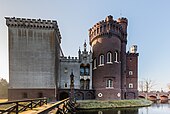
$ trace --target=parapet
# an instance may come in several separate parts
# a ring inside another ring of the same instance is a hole
[[[61,57],[60,60],[62,62],[79,62],[79,59],[77,57],[73,57],[67,56],[69,57]]]
[[[122,18],[118,18],[117,22],[121,23],[125,23],[128,24],[128,22],[127,18],[121,17]]]
[[[110,15],[106,17],[106,19],[101,21],[97,23],[91,28],[89,30],[90,46],[91,44],[95,38],[96,38],[103,35],[115,35],[119,37],[120,39],[126,35],[123,34],[126,34],[126,29],[124,29],[126,25],[127,28],[127,25],[128,21],[125,17],[124,19],[123,17],[118,19],[117,21],[113,19],[114,18]]]
[[[9,27],[14,27],[29,28],[44,29],[49,29],[49,30],[53,29],[56,30],[58,36],[61,40],[61,34],[60,34],[58,25],[56,20],[50,20],[34,19],[19,18],[11,17],[5,17],[6,21],[6,25]]]
[[[43,28],[57,28],[58,27],[57,22],[58,21],[52,20],[48,20],[34,19],[19,18],[11,17],[13,18],[7,17],[5,17],[6,21],[6,25],[8,26],[12,26],[16,27],[14,26],[24,27],[28,27]]]

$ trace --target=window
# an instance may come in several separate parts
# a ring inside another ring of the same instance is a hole
[[[68,70],[65,66],[64,71],[65,74],[66,72],[67,74]]]
[[[104,25],[104,33],[106,30],[106,25]]]
[[[133,88],[133,84],[131,83],[129,83],[129,88]]]
[[[100,55],[99,60],[99,66],[103,66],[104,64],[104,55]]]
[[[86,75],[90,75],[90,65],[89,64],[85,65],[83,63],[80,67],[80,74],[81,76]]]
[[[100,28],[100,32],[102,32],[102,25]]]
[[[109,52],[107,54],[107,63],[112,63],[112,54],[113,53]]]
[[[119,62],[119,55],[118,51],[115,51],[114,56],[114,60],[115,62]]]
[[[28,97],[27,93],[24,92],[22,96],[24,97],[22,98],[28,98]]]
[[[64,82],[64,87],[67,88],[68,87],[66,82],[65,84]]]
[[[41,92],[38,93],[38,98],[43,98],[43,93]]]
[[[88,89],[89,89],[90,85],[90,80],[88,78],[85,82],[85,88]]]
[[[84,89],[84,79],[81,79],[80,82],[80,89]]]
[[[106,88],[113,88],[113,81],[110,79],[109,78],[106,82]]]
[[[90,75],[90,71],[89,67],[85,67],[85,75]]]
[[[99,32],[99,28],[97,28],[97,35]]]
[[[81,66],[80,69],[80,75],[84,75],[84,67]]]
[[[97,63],[96,57],[93,61],[93,69],[96,69]]]
[[[129,71],[129,75],[133,75],[133,71]]]

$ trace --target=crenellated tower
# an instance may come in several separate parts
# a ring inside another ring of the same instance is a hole
[[[92,56],[93,60],[93,89],[95,89],[96,93],[95,97],[98,99],[106,100],[111,99],[123,99],[126,88],[125,83],[126,85],[126,54],[127,34],[127,28],[128,22],[126,18],[119,18],[118,20],[114,20],[112,16],[111,15],[107,17],[106,18],[106,19],[99,22],[94,25],[89,31],[90,45],[92,46],[93,54]]]
[[[23,18],[7,17],[6,18],[6,24],[8,27],[9,54],[9,85],[8,94],[9,92],[8,99],[10,100],[14,100],[19,99],[28,98],[47,97],[51,99],[56,99],[58,95],[58,85],[57,87],[58,79],[58,73],[59,65],[60,52],[62,52],[60,46],[61,41],[61,37],[57,22],[58,21],[52,20],[30,19]]]

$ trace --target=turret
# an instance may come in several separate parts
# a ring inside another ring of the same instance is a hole
[[[122,99],[122,96],[124,96],[125,89],[123,86],[126,84],[121,82],[126,82],[124,81],[126,80],[121,77],[126,77],[125,70],[126,72],[126,39],[123,35],[127,34],[124,30],[122,24],[124,24],[123,21],[119,20],[119,22],[113,19],[114,18],[110,15],[103,20],[97,23],[91,28],[89,30],[89,37],[90,45],[92,46],[92,50],[93,54],[92,53],[93,63],[93,88],[95,89],[96,93],[96,99],[106,100],[113,99]],[[124,89],[124,91],[121,90]]]
[[[130,48],[130,53],[137,53],[137,45],[132,45]]]
[[[125,34],[127,34],[127,30],[128,22],[127,18],[121,17],[123,18],[120,18],[116,21],[120,24],[121,24],[123,30]]]
[[[97,23],[91,28],[89,30],[90,45],[92,46],[96,43],[94,42],[93,42],[96,38],[100,37],[104,36],[103,37],[107,36],[110,37],[114,35],[118,37],[119,39],[124,41],[125,40],[126,42],[126,39],[124,39],[124,35],[127,36],[127,19],[125,18],[119,18],[117,21],[112,19],[114,18],[110,15],[106,17],[105,20],[103,20]]]

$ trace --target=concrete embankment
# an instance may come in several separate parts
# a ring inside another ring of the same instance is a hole
[[[114,108],[125,108],[136,107],[140,107],[149,106],[154,102],[152,102],[148,100],[142,99],[137,99],[133,100],[112,100],[108,101],[92,100],[84,100],[78,101],[76,102],[80,104],[79,107],[76,108],[84,110],[89,109],[99,109]]]

